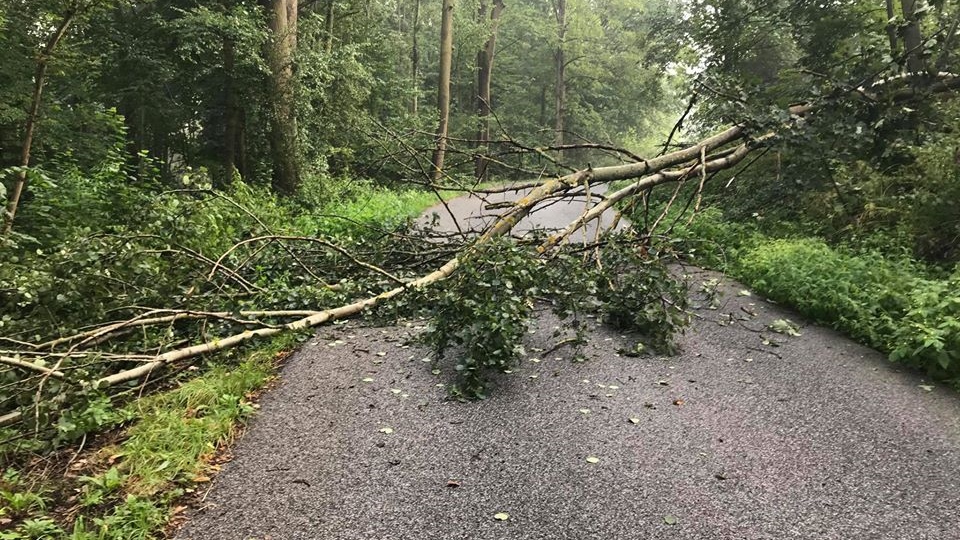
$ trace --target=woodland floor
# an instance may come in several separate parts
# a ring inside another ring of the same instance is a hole
[[[261,411],[203,503],[178,536],[184,539],[561,539],[609,538],[774,539],[960,539],[960,399],[949,389],[929,385],[917,375],[898,371],[879,354],[826,329],[805,325],[799,338],[763,331],[773,319],[798,317],[752,297],[739,296],[736,284],[727,284],[720,309],[703,309],[682,339],[682,353],[673,357],[628,358],[614,352],[629,340],[602,327],[592,331],[585,363],[572,363],[570,351],[561,350],[499,378],[488,400],[472,403],[448,401],[421,348],[406,343],[418,327],[380,328],[351,324],[326,329],[286,363],[279,386],[263,398]],[[528,342],[531,357],[552,346],[553,317],[544,312]],[[509,513],[507,522],[493,519],[500,512]]]
[[[418,320],[405,327],[377,328],[355,322],[323,329],[285,364],[279,385],[263,398],[260,411],[197,511],[192,513],[176,538],[203,539],[671,539],[960,539],[960,396],[896,367],[880,355],[830,330],[802,323],[797,338],[766,329],[777,318],[802,322],[796,313],[741,293],[741,285],[725,281],[715,310],[695,294],[696,318],[681,340],[681,353],[675,356],[630,358],[616,353],[631,340],[599,325],[590,332],[585,362],[572,362],[573,352],[565,348],[547,355],[558,320],[544,311],[528,336],[528,359],[514,373],[499,375],[487,401],[464,403],[448,400],[445,375],[432,375],[428,351],[407,341],[421,330]],[[693,289],[716,274],[688,268]]]

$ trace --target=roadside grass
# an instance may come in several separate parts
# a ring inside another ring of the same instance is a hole
[[[279,337],[246,354],[242,361],[233,365],[215,364],[207,372],[172,389],[132,401],[123,407],[123,415],[136,419],[110,442],[77,455],[67,466],[67,473],[62,480],[9,468],[0,481],[0,497],[4,502],[0,524],[9,529],[0,533],[1,540],[61,538],[68,539],[147,539],[159,537],[171,517],[181,509],[173,504],[184,496],[198,491],[218,468],[216,460],[237,435],[257,406],[251,402],[274,375],[277,364],[305,336],[292,334]]]
[[[818,238],[793,234],[778,238],[765,235],[755,224],[728,223],[717,209],[701,213],[691,224],[680,224],[675,233],[679,249],[689,255],[692,263],[722,270],[774,301],[790,306],[817,323],[828,325],[871,347],[888,354],[891,360],[922,370],[960,390],[960,268],[946,271],[925,265],[907,256],[848,246],[833,246]]]

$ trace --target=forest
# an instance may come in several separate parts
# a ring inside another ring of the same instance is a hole
[[[545,301],[576,330],[586,312],[642,334],[634,353],[669,353],[686,320],[686,285],[669,270],[676,261],[723,271],[764,295],[880,351],[905,366],[960,389],[960,102],[960,5],[942,0],[170,0],[0,0],[0,198],[5,199],[0,246],[0,538],[157,538],[240,424],[253,412],[252,398],[274,377],[283,358],[319,326],[357,315],[384,322],[423,316],[432,322],[425,342],[438,351],[466,350],[449,370],[452,397],[475,400],[491,392],[488,374],[520,365],[522,340],[534,301]],[[432,238],[412,222],[425,208],[465,193],[494,194],[510,183],[531,189],[484,232]],[[510,235],[516,221],[572,191],[608,187],[567,229],[530,238]],[[566,240],[605,211],[630,221],[627,232],[600,235],[588,248]]]

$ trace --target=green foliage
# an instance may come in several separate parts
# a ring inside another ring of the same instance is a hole
[[[663,259],[649,252],[629,236],[613,237],[600,248],[583,254],[571,249],[544,260],[536,256],[532,248],[508,239],[499,239],[475,248],[463,259],[456,273],[436,286],[424,290],[415,302],[428,307],[431,323],[424,339],[436,352],[438,359],[449,353],[456,359],[454,368],[459,380],[455,393],[470,398],[485,398],[491,372],[516,369],[525,355],[523,341],[536,300],[546,301],[557,315],[574,331],[573,343],[581,343],[584,326],[581,317],[594,313],[619,329],[637,333],[640,341],[630,351],[652,350],[668,353],[675,351],[674,335],[688,323],[685,285],[671,275]]]
[[[510,370],[517,366],[524,354],[522,339],[528,328],[528,320],[533,307],[532,298],[536,291],[539,262],[530,255],[529,251],[508,240],[498,240],[479,247],[463,260],[457,272],[439,286],[435,298],[431,299],[433,319],[425,340],[441,357],[452,348],[456,359],[454,368],[458,376],[458,392],[470,398],[483,398],[489,372]]]
[[[9,517],[20,517],[28,515],[32,512],[45,510],[46,502],[42,494],[30,491],[9,491],[4,489],[0,491],[0,498]]]
[[[653,349],[671,354],[675,353],[674,334],[688,324],[686,285],[672,276],[663,260],[625,237],[617,237],[606,244],[601,251],[602,268],[598,270],[596,277],[598,285],[597,295],[605,321],[620,329],[639,332]]]
[[[830,246],[823,240],[811,238],[792,238],[774,239],[760,235],[754,228],[724,222],[720,213],[713,211],[701,215],[680,233],[685,236],[684,245],[695,246],[697,261],[723,268],[767,297],[793,307],[816,322],[829,325],[876,349],[890,354],[892,360],[921,369],[939,378],[952,379],[960,378],[960,289],[960,275],[956,271],[949,278],[937,279],[937,270],[926,267],[904,255],[897,257],[874,250],[860,250]],[[712,236],[720,241],[715,243],[697,240]],[[719,255],[722,245],[724,257]]]
[[[152,395],[124,407],[123,414],[133,422],[119,446],[102,450],[113,455],[118,462],[100,473],[76,478],[76,487],[82,507],[68,534],[46,512],[51,508],[45,490],[28,484],[15,469],[8,469],[0,480],[0,516],[13,519],[12,529],[0,538],[19,540],[38,538],[111,539],[118,540],[159,538],[168,520],[168,506],[188,488],[201,481],[209,460],[221,445],[231,440],[238,427],[255,410],[248,400],[273,374],[276,355],[295,346],[296,338],[288,336],[274,340],[233,367],[215,366],[202,375],[169,391]]]
[[[920,280],[910,293],[908,309],[900,321],[893,335],[892,359],[926,370],[941,377],[951,377],[960,382],[960,272],[956,272],[947,280]]]
[[[102,503],[106,497],[115,492],[122,487],[126,479],[124,475],[122,475],[117,467],[113,466],[103,473],[95,476],[81,476],[78,480],[83,486],[81,491],[82,495],[81,502],[84,506],[94,506]]]
[[[909,263],[892,263],[877,253],[846,254],[833,249],[822,241],[800,239],[770,241],[744,255],[737,263],[738,277],[742,277],[755,289],[773,299],[794,306],[804,314],[819,322],[831,323],[855,338],[885,350],[890,350],[890,339],[907,304],[906,295],[911,288],[914,272]]]

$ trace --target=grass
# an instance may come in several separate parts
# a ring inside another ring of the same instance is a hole
[[[296,335],[288,335],[273,340],[258,350],[251,352],[237,365],[216,365],[202,375],[171,390],[142,398],[126,405],[126,415],[138,418],[123,433],[121,442],[101,447],[83,457],[91,474],[72,477],[66,485],[46,487],[12,469],[7,471],[0,483],[0,500],[4,501],[0,516],[8,530],[0,533],[0,540],[17,540],[45,538],[126,540],[159,538],[170,518],[173,503],[210,480],[209,476],[216,468],[213,461],[221,450],[235,438],[244,422],[256,409],[251,400],[273,376],[278,358],[297,344]],[[56,508],[51,492],[58,491],[62,494],[74,490],[77,496]]]

